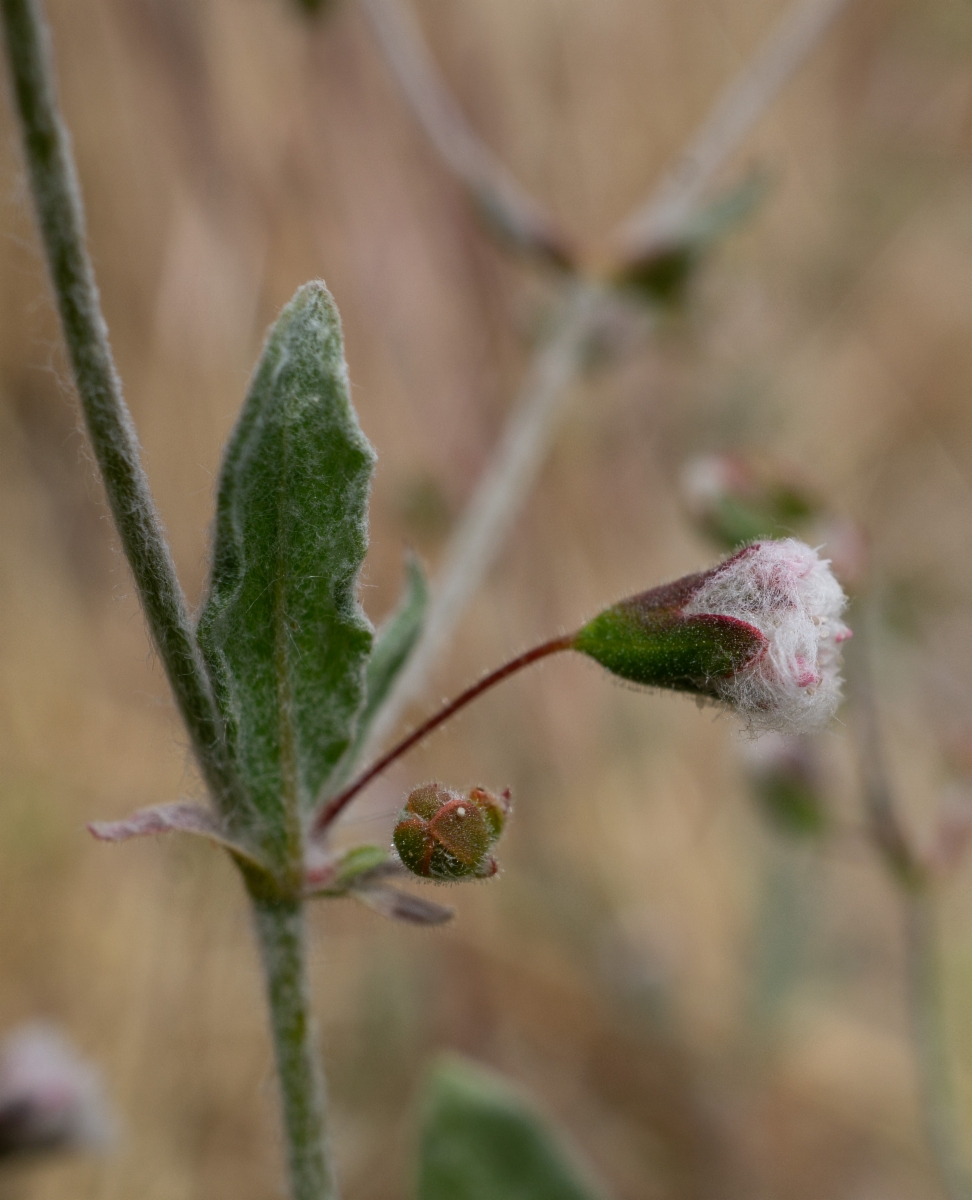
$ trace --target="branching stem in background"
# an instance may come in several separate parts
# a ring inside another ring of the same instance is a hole
[[[622,224],[616,237],[624,253],[635,258],[649,246],[677,234],[702,199],[707,187],[784,85],[820,40],[848,0],[799,0],[785,12],[755,54],[723,92],[656,192]]]
[[[534,358],[495,451],[446,549],[444,563],[426,615],[425,631],[374,722],[362,757],[365,762],[374,755],[397,725],[406,707],[421,691],[436,660],[447,647],[466,607],[497,556],[540,470],[556,431],[557,419],[568,401],[570,385],[580,370],[587,342],[603,315],[600,290],[594,284],[575,282],[565,299],[555,328]]]
[[[854,654],[848,658],[855,722],[854,728],[868,825],[872,841],[898,887],[903,913],[908,999],[922,1113],[928,1146],[947,1200],[972,1200],[972,1180],[966,1162],[946,1046],[936,937],[934,878],[928,866],[919,859],[898,813],[883,741],[870,657],[869,614],[862,610],[855,622]]]
[[[943,1015],[943,999],[939,984],[941,967],[937,951],[937,928],[934,898],[927,887],[919,887],[903,895],[910,1014],[917,1059],[922,1112],[928,1145],[948,1200],[971,1200],[972,1180],[965,1160]]]
[[[372,756],[391,734],[410,703],[421,693],[438,658],[448,645],[468,603],[492,567],[553,442],[574,381],[583,365],[585,344],[602,319],[609,289],[577,280],[568,293],[558,323],[536,351],[493,455],[446,549],[443,565],[433,589],[423,635],[373,726],[363,757]],[[793,72],[809,54],[847,0],[799,0],[784,15],[756,53],[718,97],[712,109],[676,160],[678,164],[620,229],[614,238],[630,257],[642,256],[686,221],[717,174]],[[444,161],[481,202],[484,189],[499,203],[510,201],[498,224],[508,229],[529,227],[525,214],[543,213],[540,229],[556,230],[556,222],[525,192],[473,130],[437,70],[406,0],[360,0],[378,36],[379,44],[417,118]]]
[[[74,377],[91,443],[99,466],[107,497],[150,629],[208,786],[218,800],[233,787],[233,778],[209,684],[197,651],[185,601],[140,458],[138,442],[112,356],[92,267],[86,248],[82,203],[68,135],[58,111],[48,31],[37,0],[0,0],[8,61],[33,199]]]
[[[554,217],[538,202],[530,196],[473,129],[439,71],[423,37],[412,9],[394,0],[360,0],[383,53],[421,126],[448,167],[466,186],[484,212],[519,249],[538,254],[560,266],[569,267],[573,258],[567,237]]]

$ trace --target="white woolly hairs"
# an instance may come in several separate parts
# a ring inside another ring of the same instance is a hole
[[[718,684],[722,697],[745,717],[750,731],[776,730],[788,734],[818,729],[832,718],[840,701],[841,685],[839,644],[851,634],[840,618],[848,601],[831,571],[829,561],[820,558],[815,550],[794,538],[756,543],[714,571],[682,611],[687,615],[710,613],[731,616],[752,624],[767,638],[768,646],[752,664]]]

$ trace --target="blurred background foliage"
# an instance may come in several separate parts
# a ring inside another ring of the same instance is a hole
[[[501,879],[448,893],[460,917],[442,932],[392,927],[351,903],[314,910],[314,964],[341,1168],[350,1200],[407,1196],[417,1135],[411,1098],[433,1051],[450,1047],[491,1065],[533,1092],[623,1200],[919,1198],[937,1188],[922,1137],[902,975],[903,946],[895,891],[862,835],[855,764],[842,725],[823,740],[830,833],[788,840],[748,794],[735,724],[684,699],[636,694],[565,657],[495,692],[376,785],[348,820],[350,838],[384,840],[407,788],[427,779],[514,789]],[[732,170],[769,169],[773,185],[755,215],[709,257],[684,306],[645,347],[585,377],[527,509],[427,693],[426,708],[497,662],[631,592],[700,567],[714,554],[679,499],[680,470],[690,456],[721,451],[784,462],[834,509],[866,527],[881,623],[876,666],[892,766],[918,838],[972,791],[972,7],[963,0],[851,0],[838,23],[737,154]],[[363,603],[376,621],[394,606],[409,545],[433,567],[492,445],[553,295],[554,281],[497,247],[413,123],[351,0],[314,17],[277,0],[49,0],[65,111],[74,135],[105,309],[153,484],[188,594],[200,600],[217,462],[267,325],[301,282],[320,275],[339,301],[360,422],[379,452]],[[113,1154],[12,1167],[0,1179],[0,1195],[18,1200],[163,1200],[274,1195],[282,1168],[262,997],[240,886],[226,861],[187,838],[107,848],[88,839],[83,823],[200,791],[77,425],[7,106],[2,111],[0,293],[0,1029],[37,1016],[58,1020],[103,1068],[124,1125]],[[547,202],[597,261],[610,228],[638,202],[782,9],[779,0],[419,0],[419,16],[439,62],[475,125],[526,186]],[[972,869],[959,869],[942,889],[944,993],[964,1130],[972,1118]]]

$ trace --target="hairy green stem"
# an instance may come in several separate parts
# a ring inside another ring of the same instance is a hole
[[[946,1035],[943,1025],[934,901],[927,886],[908,890],[904,895],[908,982],[912,1027],[916,1051],[922,1111],[928,1143],[946,1196],[951,1200],[971,1200],[972,1182],[962,1145]]]
[[[112,357],[92,266],[86,249],[83,211],[69,136],[58,111],[49,35],[38,0],[0,0],[7,56],[34,203],[74,377],[88,431],[123,548],[133,574],[147,621],[209,788],[220,801],[233,787],[233,776],[207,676],[198,653],[186,604],[140,459],[138,441]]]
[[[254,895],[253,900],[257,931],[266,981],[287,1144],[292,1200],[336,1200],[337,1190],[326,1141],[324,1080],[319,1061],[314,1024],[310,1009],[306,959],[304,907],[300,900],[265,899]]]

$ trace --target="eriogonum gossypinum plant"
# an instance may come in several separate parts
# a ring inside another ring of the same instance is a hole
[[[368,547],[368,503],[375,457],[352,406],[337,306],[322,282],[301,288],[270,331],[220,470],[210,581],[198,623],[192,621],[142,466],[135,431],[122,395],[85,245],[83,215],[69,141],[58,113],[47,37],[37,0],[0,0],[0,16],[31,186],[75,381],[109,502],[150,629],[190,739],[211,805],[179,802],[92,830],[107,841],[170,830],[198,834],[227,849],[243,875],[259,944],[279,1079],[293,1200],[336,1200],[338,1187],[326,1133],[326,1097],[316,1044],[307,966],[306,902],[312,897],[355,896],[387,916],[430,924],[449,918],[449,911],[397,891],[388,882],[410,868],[431,879],[482,878],[497,871],[491,852],[508,815],[508,797],[477,788],[462,795],[440,785],[413,790],[393,855],[382,847],[358,846],[338,853],[329,838],[336,818],[369,781],[455,712],[508,676],[553,653],[575,649],[633,683],[690,692],[737,709],[751,729],[810,727],[830,717],[839,697],[838,655],[843,597],[823,560],[795,541],[755,543],[718,566],[613,605],[578,630],[527,651],[479,681],[362,772],[359,765],[368,734],[424,623],[426,588],[416,569],[397,614],[376,634],[358,601],[358,575]]]

